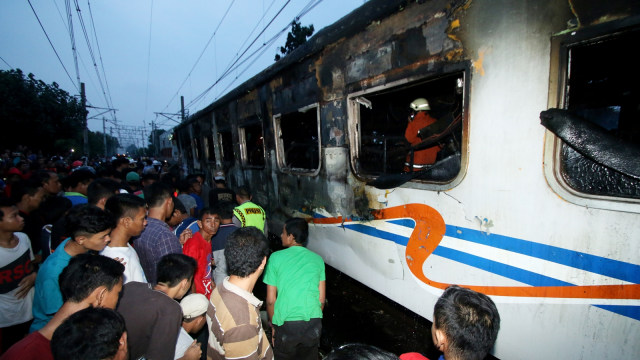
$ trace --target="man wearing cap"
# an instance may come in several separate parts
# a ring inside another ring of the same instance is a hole
[[[236,192],[236,200],[239,205],[233,211],[234,215],[233,222],[236,226],[241,227],[255,226],[265,234],[268,234],[266,219],[266,214],[263,208],[252,202],[252,196],[249,188],[245,186],[240,186]]]
[[[218,202],[223,201],[236,202],[236,197],[234,191],[226,187],[225,173],[221,170],[216,170],[214,174],[215,188],[210,191],[209,196],[209,200],[210,206],[216,205]]]
[[[130,193],[135,194],[135,192],[141,190],[140,179],[140,178],[139,174],[135,171],[131,171],[127,173],[126,178],[126,184],[130,187],[131,191]]]
[[[420,130],[438,121],[430,116],[428,112],[431,109],[428,101],[424,98],[417,98],[410,104],[411,112],[408,119],[409,122],[405,131],[405,137],[412,147],[419,145],[422,141],[418,134]],[[404,169],[407,172],[425,170],[435,163],[437,155],[441,148],[438,144],[431,147],[413,151],[407,154]]]
[[[203,294],[191,294],[184,297],[180,303],[183,314],[183,320],[177,342],[175,354],[175,359],[199,359],[202,351],[198,342],[192,338],[190,334],[197,334],[206,324],[206,312],[208,307],[209,301]]]

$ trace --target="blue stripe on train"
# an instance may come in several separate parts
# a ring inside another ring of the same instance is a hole
[[[640,283],[640,265],[636,265],[589,254],[538,243],[496,234],[488,234],[481,231],[450,225],[446,225],[445,236],[456,238],[517,253],[564,265],[578,269],[634,283]],[[397,234],[381,230],[374,227],[362,224],[345,224],[344,227],[361,233],[391,241],[404,246],[408,244],[408,238]],[[395,219],[386,222],[410,228],[415,228],[415,221],[411,219]]]
[[[496,234],[487,234],[484,232],[455,226],[447,225],[445,235],[480,244],[510,251],[591,272],[634,283],[640,283],[640,265],[633,264],[584,253],[520,239]]]
[[[533,286],[574,286],[572,284],[533,272],[516,267],[480,257],[442,246],[438,246],[434,251],[433,254],[486,271]]]

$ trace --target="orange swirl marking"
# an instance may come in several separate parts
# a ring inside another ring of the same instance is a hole
[[[425,283],[438,288],[446,288],[449,284],[434,282],[426,277],[422,269],[423,264],[426,260],[433,252],[442,240],[446,230],[446,225],[443,218],[438,211],[428,205],[420,204],[405,204],[407,205],[373,211],[372,213],[375,219],[379,220],[399,218],[411,218],[417,223],[408,241],[405,254],[407,264],[412,274]]]

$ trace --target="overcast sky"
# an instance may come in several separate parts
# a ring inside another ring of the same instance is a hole
[[[26,74],[31,73],[46,83],[57,82],[61,88],[73,95],[79,94],[77,72],[85,86],[89,104],[95,107],[116,108],[115,119],[122,125],[150,128],[151,120],[162,128],[168,129],[177,123],[153,113],[178,113],[180,108],[180,95],[184,96],[188,112],[195,113],[273,63],[277,49],[285,43],[287,30],[271,44],[262,46],[287,27],[296,16],[308,10],[300,19],[302,25],[314,24],[316,33],[363,4],[363,0],[90,0],[0,0],[0,70],[19,68]],[[78,73],[75,65],[68,26],[67,3],[70,5],[78,63]],[[91,109],[89,127],[93,131],[102,131],[101,110]],[[231,72],[206,94],[200,96],[222,76],[225,70],[245,51],[245,55],[236,63],[237,68]],[[76,7],[77,2],[96,63],[91,56]],[[56,55],[39,23],[38,18],[61,60]],[[106,113],[107,119],[114,119],[114,114]],[[248,45],[255,40],[254,45],[247,50]],[[101,87],[97,72],[103,80]],[[107,122],[107,133],[112,125]],[[248,57],[256,51],[258,56]]]

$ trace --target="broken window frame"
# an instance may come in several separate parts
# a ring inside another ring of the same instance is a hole
[[[460,74],[463,80],[462,89],[461,120],[460,159],[460,166],[458,174],[448,180],[442,181],[423,179],[413,179],[406,182],[403,186],[426,190],[433,190],[438,191],[451,189],[460,184],[466,173],[468,165],[468,128],[469,110],[468,112],[470,81],[470,71],[468,65],[453,66],[447,72],[435,74],[429,76],[411,77],[364,90],[351,93],[347,96],[348,116],[348,130],[350,145],[350,159],[353,172],[359,180],[369,182],[382,175],[372,175],[362,171],[358,161],[362,153],[361,144],[361,132],[360,111],[362,106],[369,107],[372,102],[366,97],[402,87],[410,87],[453,76]],[[415,98],[407,99],[407,116],[409,112],[409,102],[421,96],[417,95]]]
[[[217,134],[218,138],[218,143],[220,146],[220,153],[222,165],[225,167],[231,167],[235,160],[235,154],[233,150],[233,132],[229,129],[219,129]],[[228,141],[224,139],[228,139]]]
[[[297,111],[285,114],[280,113],[273,116],[273,126],[276,137],[275,142],[276,152],[276,156],[278,167],[281,172],[309,176],[315,176],[319,173],[321,166],[321,148],[320,125],[320,108],[318,103],[314,103],[298,109]],[[307,113],[310,112],[314,112],[316,116],[316,130],[317,144],[314,146],[317,147],[317,168],[310,168],[293,167],[287,166],[287,159],[282,131],[281,122],[283,116],[290,115],[297,113]]]
[[[595,43],[603,39],[611,38],[622,32],[627,31],[629,27],[637,28],[640,24],[625,21],[613,22],[595,26],[585,29],[572,31],[551,38],[551,54],[548,108],[567,109],[568,86],[571,48],[577,45]],[[574,204],[590,208],[640,213],[640,199],[625,197],[593,194],[577,190],[570,186],[564,178],[562,169],[563,165],[562,158],[563,140],[550,131],[545,129],[544,158],[544,172],[547,182],[554,192],[564,199]]]
[[[266,163],[265,154],[264,131],[264,127],[261,121],[257,120],[244,122],[243,124],[238,126],[239,142],[241,153],[241,158],[243,167],[246,168],[263,169]],[[262,138],[262,144],[259,146],[262,153],[261,162],[260,164],[255,164],[249,153],[250,147],[247,143],[247,128],[253,127],[258,125],[260,128],[259,136]]]

